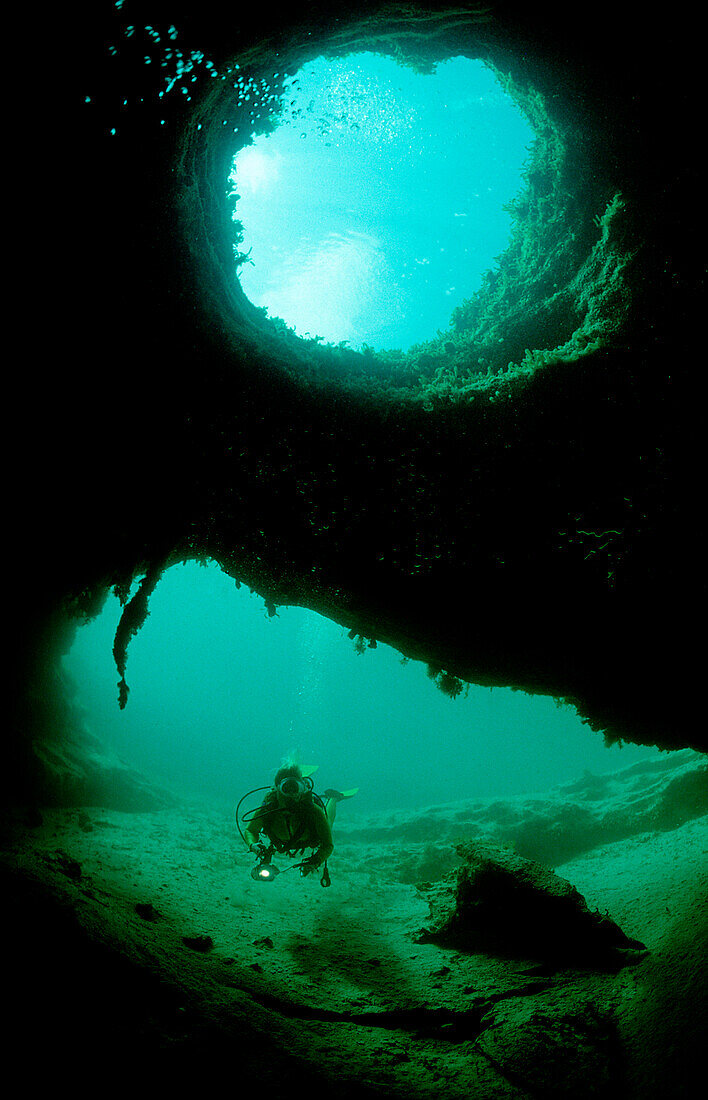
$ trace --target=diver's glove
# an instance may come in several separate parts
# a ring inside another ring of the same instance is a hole
[[[300,864],[300,874],[304,877],[317,870],[319,865],[314,857],[310,857]]]
[[[259,860],[263,860],[267,852],[266,848],[261,842],[255,842],[250,845],[249,851],[256,856]]]

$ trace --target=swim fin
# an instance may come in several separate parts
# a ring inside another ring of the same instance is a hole
[[[353,788],[343,792],[333,789],[327,789],[324,793],[325,797],[331,798],[337,803],[343,800],[353,797],[358,792],[359,788]]]
[[[318,769],[319,765],[302,765],[300,769],[302,776],[306,778],[312,776]]]

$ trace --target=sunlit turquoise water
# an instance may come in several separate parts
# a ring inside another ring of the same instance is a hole
[[[240,269],[241,286],[253,303],[284,319],[300,335],[320,336],[331,342],[347,341],[352,347],[405,348],[447,329],[452,309],[479,288],[481,277],[507,245],[512,220],[504,208],[522,186],[522,170],[535,134],[527,121],[484,63],[458,56],[439,64],[434,74],[423,75],[376,54],[365,53],[330,62],[320,58],[307,65],[285,86],[283,122],[273,134],[259,136],[235,156],[231,182],[239,195],[234,212],[245,228],[243,251],[251,250],[251,261]]]
[[[344,628],[301,608],[283,608],[269,619],[262,599],[237,586],[216,567],[191,564],[170,569],[156,589],[146,624],[130,645],[128,664],[129,700],[125,711],[119,711],[111,644],[121,609],[112,596],[100,617],[80,630],[65,664],[78,680],[90,728],[133,766],[181,791],[234,802],[248,789],[270,783],[283,755],[299,749],[303,763],[319,763],[318,788],[360,786],[360,794],[346,806],[348,818],[391,807],[416,808],[436,802],[540,791],[589,771],[611,771],[657,754],[656,750],[629,745],[609,748],[568,709],[558,709],[552,700],[503,689],[470,688],[467,698],[448,699],[429,679],[424,666],[413,662],[402,665],[400,655],[385,645],[358,655]]]

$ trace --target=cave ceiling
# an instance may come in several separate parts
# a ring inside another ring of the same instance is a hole
[[[691,629],[705,592],[695,524],[701,498],[696,417],[701,263],[690,216],[701,189],[692,148],[699,91],[690,38],[663,26],[638,22],[606,3],[572,14],[568,5],[491,3],[483,11],[467,6],[303,3],[281,13],[232,11],[220,3],[131,3],[76,6],[53,26],[37,109],[57,123],[40,150],[44,168],[35,184],[44,251],[31,264],[41,281],[26,339],[32,362],[18,370],[22,432],[13,456],[23,475],[10,486],[20,539],[15,619],[31,641],[59,607],[76,615],[94,611],[104,591],[144,575],[143,603],[128,604],[116,651],[120,668],[162,569],[176,561],[208,558],[262,595],[270,611],[289,603],[314,608],[363,638],[385,642],[430,665],[444,691],[465,680],[555,695],[574,703],[593,729],[637,743],[704,748],[706,739],[695,718],[701,656]],[[245,299],[233,274],[233,230],[225,187],[236,116],[225,74],[235,62],[254,76],[298,65],[320,53],[339,57],[355,49],[377,49],[419,66],[462,53],[488,61],[531,120],[539,138],[511,248],[476,298],[461,309],[458,337],[397,365],[280,333]],[[189,95],[166,87],[159,49],[146,64],[145,27],[202,58],[190,71]]]

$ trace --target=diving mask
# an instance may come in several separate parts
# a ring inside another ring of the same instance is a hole
[[[297,801],[312,790],[313,782],[308,778],[288,776],[281,780],[276,789],[279,794],[289,801]]]

